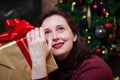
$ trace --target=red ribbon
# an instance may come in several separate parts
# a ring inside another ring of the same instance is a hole
[[[24,36],[24,38],[17,40],[16,41],[17,44],[21,51],[28,63],[31,69],[32,69],[32,62],[29,54],[27,42],[26,38]],[[23,43],[24,41],[24,45]],[[22,41],[23,41],[23,42],[22,43]]]
[[[10,19],[7,19],[5,22],[5,26],[7,30],[7,31],[2,33],[1,35],[0,33],[0,44],[1,44],[14,40],[22,38],[26,36],[27,32],[35,28],[33,27],[35,26],[33,26],[27,21],[23,19],[24,20],[20,20],[17,18],[13,19],[14,20]]]

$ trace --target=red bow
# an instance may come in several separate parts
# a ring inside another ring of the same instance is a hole
[[[30,23],[23,19],[24,20],[20,20],[17,18],[13,19],[14,20],[10,19],[7,19],[5,22],[5,26],[7,30],[7,31],[2,33],[1,35],[0,33],[0,44],[4,44],[3,43],[18,39],[25,37],[27,32],[33,29],[34,29],[34,25],[33,27]]]

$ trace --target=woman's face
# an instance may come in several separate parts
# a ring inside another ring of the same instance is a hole
[[[68,55],[71,50],[73,46],[73,42],[77,40],[77,35],[74,35],[72,32],[72,31],[67,23],[67,22],[62,16],[58,15],[55,15],[51,16],[45,19],[42,24],[43,30],[44,28],[46,38],[49,43],[49,40],[52,40],[52,46],[51,51],[56,58],[60,60],[63,60]]]

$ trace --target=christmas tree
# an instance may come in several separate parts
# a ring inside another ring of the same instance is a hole
[[[56,5],[57,7],[66,11],[70,13],[75,19],[82,29],[81,35],[85,38],[87,45],[88,48],[94,50],[96,53],[98,55],[104,59],[104,60],[109,59],[110,56],[113,56],[120,57],[120,15],[119,17],[120,11],[120,1],[118,0],[59,0],[58,4]]]

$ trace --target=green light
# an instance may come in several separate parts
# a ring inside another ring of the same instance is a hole
[[[88,32],[88,29],[85,29],[86,32]]]

